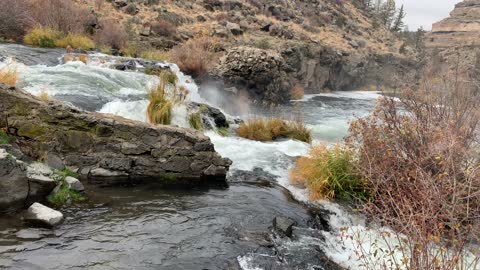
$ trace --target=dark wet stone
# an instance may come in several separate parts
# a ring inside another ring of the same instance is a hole
[[[280,235],[290,237],[292,236],[292,230],[293,226],[297,223],[295,221],[285,217],[275,217],[273,221],[273,226],[274,230],[280,234]]]

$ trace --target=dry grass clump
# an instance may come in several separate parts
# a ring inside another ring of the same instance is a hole
[[[72,48],[91,49],[95,48],[95,43],[88,36],[80,34],[71,33],[65,34],[59,31],[49,28],[44,28],[38,27],[30,30],[24,38],[24,42],[29,45],[47,48],[59,47],[66,48],[70,47]]]
[[[361,199],[365,199],[368,195],[367,189],[365,184],[355,171],[354,160],[354,152],[349,148],[337,144],[332,149],[324,145],[318,145],[312,148],[307,156],[299,158],[296,163],[294,168],[290,170],[290,179],[293,184],[297,185],[301,185],[307,188],[309,192],[309,196],[311,200],[316,200],[330,198],[334,198],[346,200]]]
[[[52,48],[56,46],[56,42],[60,39],[61,39],[63,34],[59,31],[48,28],[38,27],[32,29],[26,34],[24,38],[24,42],[29,45],[36,46],[44,48]]]
[[[45,90],[42,90],[40,93],[39,98],[44,101],[46,101],[50,100],[50,98],[48,94]]]
[[[3,83],[12,86],[16,86],[18,79],[18,73],[16,68],[11,66],[12,65],[8,65],[0,69],[0,83]]]
[[[169,61],[170,59],[170,53],[166,51],[158,50],[148,50],[140,52],[139,56],[142,58],[150,60],[165,61]]]
[[[177,64],[182,71],[193,76],[200,77],[204,75],[211,66],[213,62],[215,53],[216,41],[210,37],[198,37],[191,39],[184,43],[173,48],[171,52],[171,60]]]
[[[280,118],[257,118],[246,121],[240,125],[240,127],[236,131],[237,135],[247,139],[259,141],[273,141],[282,138],[290,138],[309,143],[311,143],[311,130],[308,129],[302,121],[287,121]]]
[[[84,49],[88,50],[93,49],[96,47],[94,41],[85,35],[72,33],[68,33],[66,36],[55,41],[55,46],[57,47],[66,48],[70,46],[70,47],[80,49]]]
[[[480,240],[480,159],[479,152],[480,90],[478,81],[473,78],[463,79],[458,76],[447,75],[440,78],[426,78],[418,90],[404,90],[400,96],[400,101],[392,98],[384,98],[380,100],[373,114],[365,119],[359,119],[351,125],[351,135],[348,139],[349,144],[358,150],[358,171],[371,188],[372,199],[365,207],[366,212],[381,224],[391,227],[397,232],[406,236],[405,240],[391,250],[403,253],[404,259],[400,262],[392,262],[391,269],[479,269],[480,255],[474,255],[473,266],[464,263],[469,245]]]
[[[148,96],[149,102],[147,109],[147,118],[151,124],[158,124],[167,125],[171,124],[173,101],[169,100],[167,92],[165,83],[160,83],[157,88],[149,92]]]
[[[147,108],[147,118],[151,124],[158,124],[167,125],[171,124],[172,116],[172,109],[174,105],[183,102],[188,94],[185,90],[181,88],[177,88],[177,81],[178,79],[174,73],[170,71],[165,71],[159,74],[160,83],[157,88],[152,90],[148,94],[149,104]]]
[[[160,36],[164,36],[169,37],[175,35],[175,34],[177,30],[175,25],[168,21],[162,19],[155,22],[151,25],[151,29],[153,33]]]
[[[202,116],[200,112],[196,112],[198,113],[193,113],[189,115],[189,123],[191,127],[192,128],[198,130],[203,130],[203,125]]]

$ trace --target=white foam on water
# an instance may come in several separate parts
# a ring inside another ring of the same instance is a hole
[[[237,260],[242,270],[262,270],[264,269],[254,266],[252,262],[253,260],[254,259],[250,256],[246,255],[247,256],[241,256],[237,257]]]
[[[128,101],[120,100],[116,100],[105,104],[99,112],[104,113],[117,115],[129,119],[143,122],[147,122],[146,110],[148,105],[148,100]]]
[[[307,154],[310,148],[310,145],[299,141],[289,140],[274,142],[259,142],[237,137],[223,137],[212,131],[206,133],[214,144],[217,152],[224,157],[230,158],[233,162],[231,169],[244,170],[252,170],[257,167],[262,169],[278,177],[278,183],[284,187],[290,190],[294,197],[301,201],[307,201],[307,195],[306,190],[298,188],[290,184],[288,177],[288,171],[293,165],[296,157]]]
[[[294,101],[299,102],[303,102],[308,101],[316,97],[322,96],[327,97],[349,98],[350,99],[370,100],[374,100],[380,98],[382,94],[378,91],[333,91],[335,92],[326,93],[314,94],[304,95],[303,99],[298,100],[294,100]]]

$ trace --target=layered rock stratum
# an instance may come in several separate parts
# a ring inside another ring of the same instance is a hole
[[[456,5],[454,10],[450,13],[450,17],[433,24],[432,31],[427,40],[427,47],[434,48],[465,47],[476,47],[480,46],[480,0],[466,0]]]
[[[117,116],[81,111],[55,101],[43,101],[19,89],[0,84],[0,127],[6,127],[8,133],[16,139],[23,153],[35,159],[53,159],[71,169],[77,171],[82,178],[101,183],[123,180],[130,181],[147,179],[166,185],[196,185],[208,183],[224,183],[231,162],[217,154],[212,143],[208,137],[197,131],[169,126],[152,126],[145,123],[128,120]]]

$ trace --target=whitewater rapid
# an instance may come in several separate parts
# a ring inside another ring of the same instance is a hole
[[[111,68],[116,58],[95,53],[88,64],[76,61],[61,64],[54,66],[39,65],[29,66],[7,61],[0,62],[0,69],[6,65],[13,65],[20,72],[18,86],[35,95],[46,93],[49,97],[62,100],[75,106],[86,105],[93,111],[118,115],[129,119],[146,122],[147,92],[158,84],[158,78],[138,72],[119,71]],[[371,228],[365,225],[365,221],[361,215],[354,215],[339,205],[328,201],[316,202],[333,213],[329,217],[331,232],[322,232],[326,240],[314,239],[301,239],[301,241],[316,241],[330,259],[349,269],[362,269],[361,255],[358,251],[359,243],[365,251],[365,255],[372,260],[378,260],[378,266],[392,258],[401,259],[400,253],[389,254],[384,239],[394,244],[396,239],[390,237],[392,232],[385,228]],[[288,178],[288,171],[299,156],[306,155],[312,146],[302,142],[291,140],[264,143],[239,138],[235,136],[223,137],[211,130],[205,133],[210,137],[217,151],[224,157],[229,157],[233,162],[231,170],[251,170],[258,168],[276,176],[279,184],[288,189],[297,200],[307,202],[308,194],[306,190],[291,185]],[[380,94],[376,92],[335,92],[313,95],[307,95],[301,100],[293,101],[292,104],[281,108],[285,114],[292,114],[294,110],[300,110],[308,127],[312,129],[315,142],[332,143],[340,141],[348,132],[348,123],[357,117],[366,116],[372,109]],[[187,100],[202,103],[208,103],[200,95],[198,87],[192,78],[182,73],[175,64],[164,63],[178,76],[178,85],[186,88],[190,93]],[[175,106],[173,113],[173,124],[182,127],[188,127],[186,106]],[[254,265],[250,256],[241,255],[238,260],[243,269],[262,270]]]

